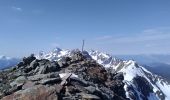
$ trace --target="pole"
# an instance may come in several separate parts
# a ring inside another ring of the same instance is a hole
[[[85,41],[83,39],[82,49],[82,53],[84,50],[84,43]]]

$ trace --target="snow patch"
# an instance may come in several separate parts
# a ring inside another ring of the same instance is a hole
[[[63,73],[59,74],[60,78],[62,78],[70,74],[72,75],[69,77],[73,78],[76,77],[74,78],[78,78],[78,75],[77,75],[73,73]]]

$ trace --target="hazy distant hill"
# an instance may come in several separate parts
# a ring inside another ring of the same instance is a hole
[[[4,56],[0,56],[0,69],[2,69],[16,65],[20,60],[19,58],[12,58]]]

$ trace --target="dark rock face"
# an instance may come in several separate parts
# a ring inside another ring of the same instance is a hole
[[[84,56],[83,55],[80,51],[76,50],[77,51],[72,51],[71,55],[72,61],[72,62],[77,61],[81,61],[86,57]]]
[[[134,85],[128,85],[127,90],[128,94],[129,92],[129,97],[133,100],[140,100],[138,99],[142,98],[142,100],[148,100],[148,96],[150,96],[150,93],[154,93],[153,91],[153,87],[144,77],[138,76],[134,78],[133,81]],[[159,90],[155,93],[160,99],[161,100],[165,100],[165,94],[160,90]],[[147,74],[149,75],[149,73],[144,73]],[[140,96],[139,94],[140,91]]]
[[[36,59],[32,53],[30,56],[26,58],[25,56],[23,59],[23,61],[25,65],[29,65],[32,61]]]
[[[83,51],[82,53],[84,57],[86,57],[88,59],[92,59],[92,58],[87,51]]]
[[[103,67],[90,58],[86,56],[79,51],[75,51],[71,53],[71,57],[64,57],[58,62],[54,61],[50,61],[45,59],[38,60],[32,55],[28,57],[23,59],[23,61],[16,66],[10,69],[0,72],[0,99],[5,100],[10,100],[14,99],[19,100],[77,100],[81,99],[88,100],[128,100],[125,95],[123,79],[124,78],[122,73],[112,73],[108,71]],[[138,82],[142,80],[138,79],[135,81]]]
[[[151,86],[147,80],[143,77],[139,76],[138,76],[134,78],[133,81],[138,87],[138,90],[142,92],[141,93],[144,95],[142,96],[141,94],[141,98],[144,100],[148,100],[148,98],[147,98],[151,92],[152,93],[153,93],[152,89],[153,91],[153,87],[151,87]]]

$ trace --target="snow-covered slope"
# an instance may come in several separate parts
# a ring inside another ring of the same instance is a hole
[[[18,58],[12,58],[4,56],[0,56],[0,69],[7,68],[5,67],[10,67],[15,65],[21,60]]]
[[[113,68],[118,64],[123,61],[119,59],[111,56],[108,54],[102,52],[91,50],[90,52],[89,50],[89,55],[100,64],[104,65],[104,67],[108,68],[113,67]]]
[[[124,88],[126,92],[126,96],[132,100],[170,100],[170,84],[165,80],[159,76],[153,74],[143,67],[137,64],[136,62],[132,60],[126,61],[120,60],[109,55],[108,54],[96,51],[90,51],[89,53],[92,57],[94,59],[100,64],[102,64],[105,68],[109,68],[109,67],[113,68],[114,71],[118,73],[122,72],[124,76],[124,81],[125,85]],[[142,83],[144,84],[139,84]]]
[[[125,87],[124,87],[127,93],[126,92],[127,97],[131,97],[135,98],[139,100],[142,100],[147,96],[148,99],[155,100],[159,99],[164,100],[164,99],[168,100],[170,99],[169,95],[170,91],[170,85],[167,84],[169,83],[163,82],[165,81],[158,76],[154,75],[150,72],[141,66],[137,65],[135,61],[133,61],[129,60],[131,61],[126,61],[122,62],[114,68],[116,72],[123,72],[124,76]],[[165,90],[165,88],[162,87],[167,87],[167,90]],[[139,84],[142,83],[144,84]],[[145,91],[147,92],[142,92]]]
[[[96,60],[99,64],[103,65],[107,70],[113,70],[114,73],[123,73],[124,77],[124,88],[126,92],[126,96],[131,100],[170,100],[170,84],[165,80],[159,76],[153,74],[149,71],[143,67],[139,65],[134,61],[133,60],[125,61],[119,59],[111,56],[108,54],[97,51],[92,50],[88,52],[92,59]],[[37,58],[41,59],[58,60],[65,56],[70,56],[72,51],[59,49],[58,47],[51,52],[46,54],[42,52],[38,55],[37,54]]]
[[[65,50],[58,48],[56,48],[51,51],[52,52],[46,53],[42,51],[38,54],[40,55],[36,55],[36,58],[39,59],[47,59],[56,61],[60,59],[65,56],[69,56],[70,55],[70,51],[69,50]]]

